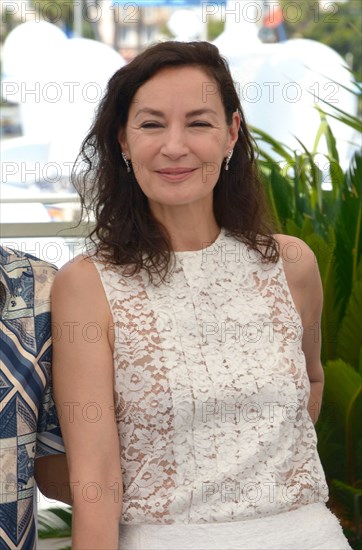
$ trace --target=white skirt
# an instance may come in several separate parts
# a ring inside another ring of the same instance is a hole
[[[352,550],[342,531],[339,521],[329,510],[324,503],[316,503],[300,507],[294,510],[260,518],[220,523],[186,524],[175,523],[171,524],[120,524],[120,550],[333,550]]]

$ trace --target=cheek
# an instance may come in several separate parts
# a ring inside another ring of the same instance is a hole
[[[206,143],[204,143],[204,148],[209,155],[213,155],[215,160],[218,159],[223,159],[226,153],[228,142],[227,135],[218,133],[218,134],[214,136]]]
[[[202,157],[203,163],[203,176],[207,177],[207,181],[208,181],[216,177],[216,179],[218,178],[223,165],[224,158],[226,155],[225,151],[227,147],[227,143],[223,136],[217,135],[212,140],[208,140],[208,142],[203,144],[203,150],[204,152]]]
[[[132,144],[131,152],[133,158],[137,159],[138,162],[148,167],[153,165],[157,159],[157,156],[159,151],[159,147],[156,141],[145,139],[139,138],[134,140]]]
[[[150,140],[146,140],[141,136],[131,136],[128,142],[129,155],[136,178],[141,178],[151,169],[155,158],[154,149]]]

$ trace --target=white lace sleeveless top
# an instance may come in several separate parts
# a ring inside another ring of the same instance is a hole
[[[124,492],[122,523],[197,523],[234,521],[277,513],[327,499],[327,486],[316,448],[316,433],[307,409],[310,386],[301,345],[302,327],[287,284],[281,258],[277,264],[262,264],[258,254],[222,230],[216,242],[202,250],[176,253],[176,266],[167,283],[157,286],[150,284],[146,273],[124,278],[120,268],[95,261],[113,314],[115,334],[114,364],[116,417],[119,431]]]

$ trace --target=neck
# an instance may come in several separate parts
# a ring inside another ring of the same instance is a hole
[[[170,236],[172,249],[175,251],[186,251],[199,250],[209,245],[215,241],[221,231],[215,219],[212,208],[206,208],[204,204],[199,207],[196,205],[191,205],[171,206],[150,204],[151,209],[157,220],[161,222],[168,232]]]

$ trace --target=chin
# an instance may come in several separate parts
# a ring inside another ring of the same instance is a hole
[[[210,193],[212,197],[213,190],[206,194],[202,193],[197,195],[189,193],[183,195],[174,191],[166,195],[164,194],[161,196],[149,198],[150,202],[156,203],[163,206],[185,206],[190,205],[194,203],[198,203],[202,201],[209,201]]]

